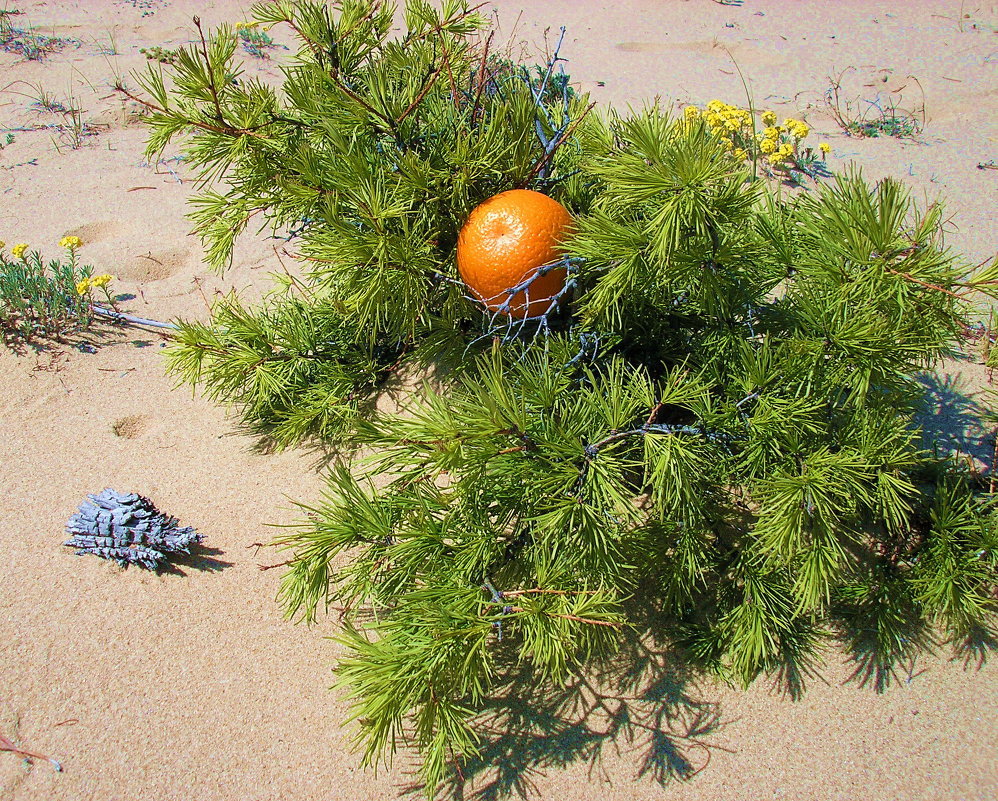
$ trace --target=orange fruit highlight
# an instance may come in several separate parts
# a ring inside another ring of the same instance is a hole
[[[483,202],[473,210],[459,233],[457,245],[457,266],[462,279],[477,297],[493,312],[509,300],[509,316],[519,318],[539,316],[548,310],[552,297],[565,286],[566,272],[564,267],[554,268],[534,280],[527,290],[518,292],[511,299],[508,291],[525,281],[541,267],[558,261],[564,253],[559,244],[571,230],[572,217],[560,203],[537,191],[517,189],[503,192]]]

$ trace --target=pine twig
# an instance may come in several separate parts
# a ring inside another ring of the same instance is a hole
[[[265,571],[281,567],[289,566],[297,562],[299,560],[297,558],[293,558],[283,562],[275,564],[265,565],[257,564],[260,571]]]
[[[497,456],[501,455],[505,455],[513,453],[526,451],[529,447],[525,444],[519,446],[509,447],[501,450],[496,453]]]
[[[541,157],[528,174],[523,183],[525,185],[531,181],[543,169],[553,156],[557,150],[574,132],[578,126],[588,115],[593,110],[597,104],[593,102],[578,116],[552,144]]]
[[[421,91],[408,107],[406,108],[397,120],[395,124],[400,124],[417,108],[434,84],[442,71],[442,68],[437,68],[429,78]]]
[[[335,42],[337,46],[363,25],[371,21],[381,9],[382,5],[382,0],[375,0],[371,5],[370,10],[356,21],[353,25],[345,30],[338,32]]]
[[[996,481],[995,480],[995,466],[998,461],[998,429],[993,430],[994,443],[992,461],[992,465],[989,477],[989,494],[994,494]]]
[[[208,88],[211,93],[216,112],[216,118],[219,124],[226,125],[223,115],[215,80],[214,72],[207,49],[206,41],[199,16],[195,15],[193,19],[194,24],[198,31],[201,44],[201,51],[207,71],[208,79]]]
[[[565,613],[545,612],[550,616],[568,620],[587,624],[618,628],[622,628],[624,624],[613,621],[606,621],[591,619]],[[514,613],[521,613],[526,611],[522,607],[512,606],[508,609]]]
[[[477,85],[475,97],[472,109],[471,118],[472,125],[474,125],[478,112],[482,94],[487,83],[486,74],[487,60],[491,43],[494,35],[494,31],[490,31],[483,48],[482,58],[476,80]]]
[[[404,144],[399,137],[398,133],[395,129],[395,121],[390,117],[377,109],[348,87],[335,76],[331,76],[337,89],[387,125],[388,127],[388,132],[392,134],[396,141],[401,146]]]
[[[450,63],[449,55],[445,46],[441,46],[442,51],[443,65],[447,71],[451,87],[451,94],[456,112],[459,112],[459,94],[456,83]]]
[[[4,751],[11,752],[26,759],[38,759],[47,761],[51,763],[57,772],[63,772],[60,762],[50,757],[22,749],[17,746],[10,740],[0,733],[0,751]]]
[[[176,330],[178,326],[172,323],[167,323],[139,317],[125,313],[106,309],[98,306],[93,306],[92,311],[97,314],[114,320],[119,322],[123,322],[135,325]]]
[[[488,2],[481,2],[465,11],[459,12],[455,16],[443,21],[439,26],[435,26],[431,29],[423,33],[408,36],[405,41],[410,42],[418,41],[434,32],[439,32],[442,27],[455,24],[463,19],[472,15],[480,9],[488,4]]]
[[[660,402],[656,403],[654,407],[651,410],[645,424],[646,427],[650,426],[655,423],[659,414],[664,407],[664,403]]]
[[[226,125],[225,127],[187,118],[184,123],[192,127],[225,135],[233,136],[244,135],[261,139],[267,138],[253,129],[243,128],[238,128]],[[157,104],[139,97],[130,92],[122,86],[118,85],[113,89],[129,99],[147,108],[160,113],[169,115],[171,112]]]
[[[964,296],[940,286],[923,281],[905,272],[895,270],[887,267],[886,271],[891,274],[899,276],[926,288],[938,291],[946,294],[958,299],[963,300]]]

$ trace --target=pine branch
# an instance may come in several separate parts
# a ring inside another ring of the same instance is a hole
[[[624,624],[612,621],[605,621],[585,618],[573,615],[551,612],[547,612],[546,614],[552,617],[583,623],[589,625],[594,625],[618,628],[622,628]],[[516,606],[507,607],[511,613],[522,613],[528,611],[523,608]]]
[[[231,126],[226,125],[222,111],[215,79],[212,63],[208,53],[206,40],[199,17],[196,14],[193,18],[194,24],[198,31],[201,45],[201,53],[208,76],[208,88],[211,94],[215,109],[215,114],[217,122],[221,125],[227,128],[231,128]]]
[[[554,156],[558,148],[562,146],[575,131],[584,118],[595,108],[597,103],[593,102],[586,107],[583,112],[572,121],[551,143],[530,170],[520,186],[527,186],[534,178],[538,176]]]
[[[900,276],[912,282],[929,289],[943,293],[954,298],[962,300],[966,297],[966,294],[961,294],[937,285],[923,281],[905,272],[888,268],[887,272],[891,274]]]
[[[598,591],[592,590],[575,590],[571,591],[537,588],[529,588],[531,589],[512,590],[502,591],[500,594],[502,598],[516,597],[523,595],[536,594],[550,594],[566,596],[583,595],[589,595],[594,594]]]
[[[256,130],[248,128],[237,128],[223,124],[217,125],[186,117],[181,120],[184,126],[212,132],[230,136],[248,136],[259,139],[266,139],[267,137]],[[147,108],[171,117],[174,113],[150,101],[139,97],[130,92],[122,86],[114,86],[114,90],[131,100]]]

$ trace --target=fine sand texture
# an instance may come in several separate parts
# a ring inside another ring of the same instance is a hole
[[[285,622],[274,600],[281,570],[260,570],[287,557],[266,544],[298,514],[291,500],[314,501],[322,485],[322,458],[308,449],[268,455],[220,408],[165,376],[160,335],[135,328],[108,328],[51,350],[0,353],[0,733],[22,748],[57,758],[65,771],[0,750],[1,801],[209,801],[394,799],[404,797],[414,778],[406,755],[376,774],[359,768],[343,696],[329,690],[337,654],[335,614],[310,628]],[[925,202],[946,200],[948,243],[971,265],[995,256],[998,141],[998,2],[711,0],[500,0],[493,4],[503,37],[526,41],[526,56],[537,59],[567,25],[563,52],[574,80],[599,103],[619,108],[745,100],[740,68],[758,107],[805,119],[831,148],[828,166],[834,173],[856,162],[870,179],[897,175]],[[535,737],[487,737],[486,764],[469,775],[463,798],[638,799],[881,799],[982,801],[998,797],[998,670],[993,657],[960,659],[942,645],[877,693],[834,648],[797,701],[764,677],[745,692],[689,676],[679,664],[663,664],[645,694],[580,691],[589,714],[555,702],[533,711],[548,727]],[[128,311],[152,319],[203,318],[214,294],[234,289],[251,299],[265,289],[287,243],[250,232],[237,246],[233,268],[222,277],[209,273],[184,215],[193,182],[172,148],[157,165],[146,164],[139,108],[112,92],[113,79],[147,63],[139,48],[174,47],[192,41],[194,13],[208,26],[244,19],[248,3],[179,0],[5,1],[15,23],[67,42],[41,62],[0,51],[0,136],[15,135],[0,153],[0,240],[29,243],[54,256],[60,236],[79,235],[83,261],[114,275]],[[160,573],[129,569],[63,547],[65,523],[86,495],[108,487],[140,493],[206,536],[205,551]],[[986,377],[973,352],[925,378],[939,401],[929,425],[943,443],[991,459],[972,417]],[[879,96],[926,118],[916,139],[850,139],[835,123],[823,98],[833,82],[841,83],[841,98],[862,110]],[[277,81],[283,49],[266,61],[246,56],[246,74]],[[42,100],[80,109],[76,115],[43,108]],[[294,46],[285,30],[273,30],[277,43]]]

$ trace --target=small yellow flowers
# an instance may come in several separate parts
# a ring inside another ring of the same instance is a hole
[[[93,288],[102,288],[107,286],[115,277],[107,273],[85,278],[76,284],[76,290],[79,295],[83,295]]]
[[[23,259],[25,252],[28,250],[29,246],[27,243],[18,243],[11,248],[11,252],[14,257],[17,258]]]
[[[237,32],[244,31],[258,31],[256,30],[268,31],[274,26],[271,24],[261,26],[259,22],[252,22],[240,21],[235,23],[235,29]]]
[[[3,240],[0,240],[0,251],[1,251],[5,248],[6,244]]]
[[[827,156],[831,149],[830,145],[823,142],[818,145],[818,149],[820,150],[823,156]]]
[[[752,122],[751,113],[747,110],[736,107],[715,99],[709,102],[703,116],[709,127],[716,132],[736,134],[740,132],[743,127],[750,127]]]
[[[70,250],[74,250],[82,246],[83,244],[82,240],[78,237],[69,235],[71,236],[64,236],[59,242],[59,246]]]
[[[740,161],[750,160],[757,163],[764,163],[792,176],[799,172],[810,174],[810,165],[817,159],[811,148],[800,143],[811,134],[811,127],[801,119],[787,118],[780,123],[774,110],[764,110],[760,116],[762,127],[760,131],[751,109],[741,108],[713,98],[703,109],[693,106],[686,106],[683,110],[683,120],[687,122],[702,119],[716,139],[732,156]],[[829,149],[826,144],[817,148],[825,155]]]

